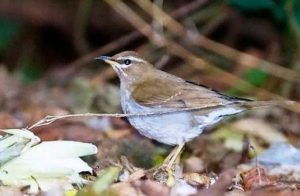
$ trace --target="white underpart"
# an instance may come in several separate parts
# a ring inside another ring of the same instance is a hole
[[[204,123],[207,122],[207,123],[211,122],[212,119],[215,119],[220,120],[217,118],[219,118],[225,115],[230,115],[238,113],[242,111],[242,109],[240,109],[232,107],[228,106],[230,107],[218,108],[218,109],[211,112],[207,115],[203,116],[199,116],[196,118],[200,120]]]
[[[231,107],[224,107],[224,108],[213,111],[205,115],[200,116],[195,114],[193,111],[159,115],[155,116],[136,117],[132,117],[128,118],[130,122],[139,132],[141,134],[147,137],[169,145],[175,145],[187,142],[191,140],[201,134],[204,128],[208,127],[216,123],[221,120],[224,116],[238,113],[242,111],[242,109]],[[129,93],[121,87],[121,93],[123,94],[121,102],[124,113],[133,113],[137,114],[159,112],[163,112],[171,109],[166,108],[151,108],[139,105],[136,102],[129,98]]]

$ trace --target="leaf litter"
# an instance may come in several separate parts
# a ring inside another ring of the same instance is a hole
[[[116,118],[105,119],[101,118],[95,118],[63,119],[47,126],[35,128],[31,131],[43,140],[72,140],[93,143],[99,147],[97,156],[84,158],[93,168],[92,174],[81,176],[90,182],[86,186],[72,184],[69,188],[73,187],[75,192],[64,188],[64,183],[59,180],[53,183],[52,189],[39,189],[43,183],[35,183],[32,187],[0,186],[1,195],[8,193],[21,194],[28,193],[34,188],[44,194],[59,190],[59,194],[100,195],[212,195],[256,194],[267,195],[297,194],[299,186],[299,162],[290,162],[296,160],[298,149],[287,144],[289,138],[285,133],[277,130],[291,130],[288,126],[284,126],[279,118],[284,111],[276,112],[266,111],[262,113],[252,112],[248,114],[246,118],[240,120],[232,119],[216,127],[189,143],[181,157],[181,162],[177,164],[173,179],[155,178],[148,172],[152,167],[160,165],[170,149],[170,147],[155,143],[137,134],[135,130],[122,119]],[[119,113],[119,101],[116,95],[118,88],[114,86],[110,87],[116,90],[97,91],[87,79],[80,79],[84,85],[79,82],[65,86],[52,87],[43,82],[26,87],[27,98],[23,96],[24,89],[17,87],[10,95],[0,100],[5,100],[7,105],[0,115],[0,124],[2,128],[17,128],[32,124],[48,115],[67,115],[77,111],[91,111],[99,113]],[[19,145],[12,145],[6,155],[1,157],[2,165],[19,156],[28,141],[25,139],[20,141]],[[78,100],[73,100],[71,94],[80,93],[83,87],[87,93],[87,100],[82,106]],[[241,163],[243,150],[250,161]],[[39,175],[32,175],[31,182],[39,182]],[[255,147],[256,153],[249,149],[250,144]],[[272,124],[266,123],[265,118],[271,119]],[[284,156],[277,160],[274,154]],[[249,139],[249,145],[245,140],[245,134]],[[295,129],[291,123],[292,130],[295,134]],[[11,77],[2,77],[7,81]],[[10,73],[1,71],[4,75]],[[288,122],[296,123],[294,119]],[[8,85],[9,81],[2,82]],[[114,101],[104,101],[106,100],[115,99]],[[274,150],[274,146],[278,148]]]

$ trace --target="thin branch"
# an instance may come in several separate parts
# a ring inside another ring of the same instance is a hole
[[[90,113],[78,114],[73,114],[58,116],[47,116],[44,118],[35,123],[28,128],[29,130],[38,127],[48,125],[58,120],[63,119],[69,118],[88,117],[119,117],[117,118],[126,117],[139,117],[154,116],[168,114],[184,112],[188,112],[197,111],[215,108],[220,106],[227,107],[234,106],[234,107],[238,106],[245,109],[249,110],[251,109],[272,106],[280,106],[284,105],[289,106],[293,106],[293,107],[297,106],[297,103],[293,101],[275,101],[271,100],[273,101],[265,101],[243,102],[236,102],[226,103],[212,104],[210,105],[206,104],[205,106],[201,105],[197,107],[179,108],[166,109],[166,110],[152,112],[146,113],[137,113],[135,114],[131,113],[119,114],[121,113],[109,114]]]
[[[91,8],[92,8],[93,0],[87,0],[83,1],[78,1],[78,4],[73,27],[74,28],[73,35],[73,42],[78,53],[79,52],[80,54],[84,54],[88,52],[89,50],[89,46],[86,39],[85,40],[85,35],[89,20],[90,16]]]
[[[264,89],[259,88],[244,80],[232,74],[221,69],[214,65],[210,64],[204,60],[198,57],[180,45],[173,41],[169,40],[165,37],[161,37],[161,42],[157,43],[157,40],[152,40],[153,30],[142,18],[137,15],[135,11],[126,5],[126,4],[119,0],[105,0],[113,9],[126,19],[144,35],[151,41],[156,44],[160,45],[164,44],[167,48],[169,52],[184,59],[193,66],[197,69],[202,69],[205,67],[210,67],[215,71],[223,74],[230,79],[232,83],[238,83],[242,84],[247,87],[251,88],[260,93],[272,99],[287,100],[287,99],[279,95],[270,92]],[[300,113],[300,102],[296,102],[292,105],[283,105],[281,106],[292,111]],[[239,90],[244,90],[243,88]]]
[[[165,20],[163,24],[172,32],[181,37],[187,37],[190,41],[190,43],[204,48],[205,49],[212,51],[227,58],[235,61],[241,63],[241,65],[248,67],[252,67],[254,65],[250,65],[246,62],[255,62],[257,68],[261,69],[263,71],[270,73],[276,77],[284,79],[288,81],[295,81],[300,82],[300,74],[289,69],[248,54],[244,53],[232,48],[214,41],[198,33],[195,33],[191,31],[186,30],[184,26],[178,22],[171,16],[164,12],[161,8],[147,0],[135,0],[136,3],[146,12],[156,20],[162,20],[162,18]],[[160,14],[153,15],[152,10]],[[248,59],[243,61],[239,61],[239,59]]]
[[[183,112],[199,110],[207,109],[212,108],[217,106],[215,105],[207,105],[205,106],[196,107],[184,108],[178,108],[170,109],[166,111],[153,112],[147,113],[127,114],[116,113],[114,114],[107,114],[91,113],[77,114],[73,114],[58,116],[53,116],[49,115],[35,123],[28,128],[29,130],[38,127],[48,125],[54,122],[55,121],[68,118],[88,117],[115,117],[119,118],[126,117],[141,117],[150,116],[167,114]]]
[[[130,43],[143,37],[143,34],[138,30],[136,30],[123,36],[89,53],[83,56],[68,64],[67,66],[72,68],[75,71],[71,71],[71,75],[73,73],[77,73],[78,69],[79,69],[84,65],[92,61],[94,61],[94,58],[101,55],[109,53],[118,49],[120,49],[124,47]],[[171,16],[177,19],[181,18],[199,8],[211,0],[195,0],[171,12]],[[142,28],[144,28],[149,30],[151,29],[150,25],[149,27],[146,26]]]

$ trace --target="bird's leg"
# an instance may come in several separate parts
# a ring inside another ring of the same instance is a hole
[[[181,144],[174,148],[164,161],[162,166],[157,169],[153,174],[153,179],[154,179],[160,182],[164,182],[170,187],[172,187],[175,183],[175,177],[173,167],[172,167],[174,163],[180,154],[181,151],[184,146],[184,143]]]
[[[179,145],[170,153],[172,155],[170,159],[169,156],[166,158],[169,158],[167,166],[168,169],[171,169],[173,165],[180,153],[184,146],[184,143],[183,143]]]
[[[173,150],[172,148],[172,150],[164,160],[161,166],[159,167],[158,168],[162,168],[166,168],[168,164],[169,163],[171,158],[172,158],[178,147],[177,145]],[[149,172],[150,172],[156,169],[157,169],[157,168],[153,168],[148,171]]]
[[[162,165],[168,165],[168,163],[169,163],[171,158],[172,158],[178,147],[177,145],[168,155],[164,160]]]

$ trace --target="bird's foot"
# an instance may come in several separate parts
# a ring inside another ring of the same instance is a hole
[[[167,156],[162,165],[160,167],[156,168],[150,170],[150,173],[152,173],[152,179],[159,182],[164,183],[171,187],[172,186],[175,184],[176,178],[175,174],[176,164],[176,160],[180,157],[180,153],[184,145],[184,143],[183,143],[179,145]]]
[[[171,187],[175,184],[176,178],[175,180],[175,175],[174,173],[175,171],[173,167],[169,167],[169,165],[165,164],[163,164],[163,165],[155,169],[152,175],[152,178],[156,181],[161,183],[165,183],[167,186]]]

